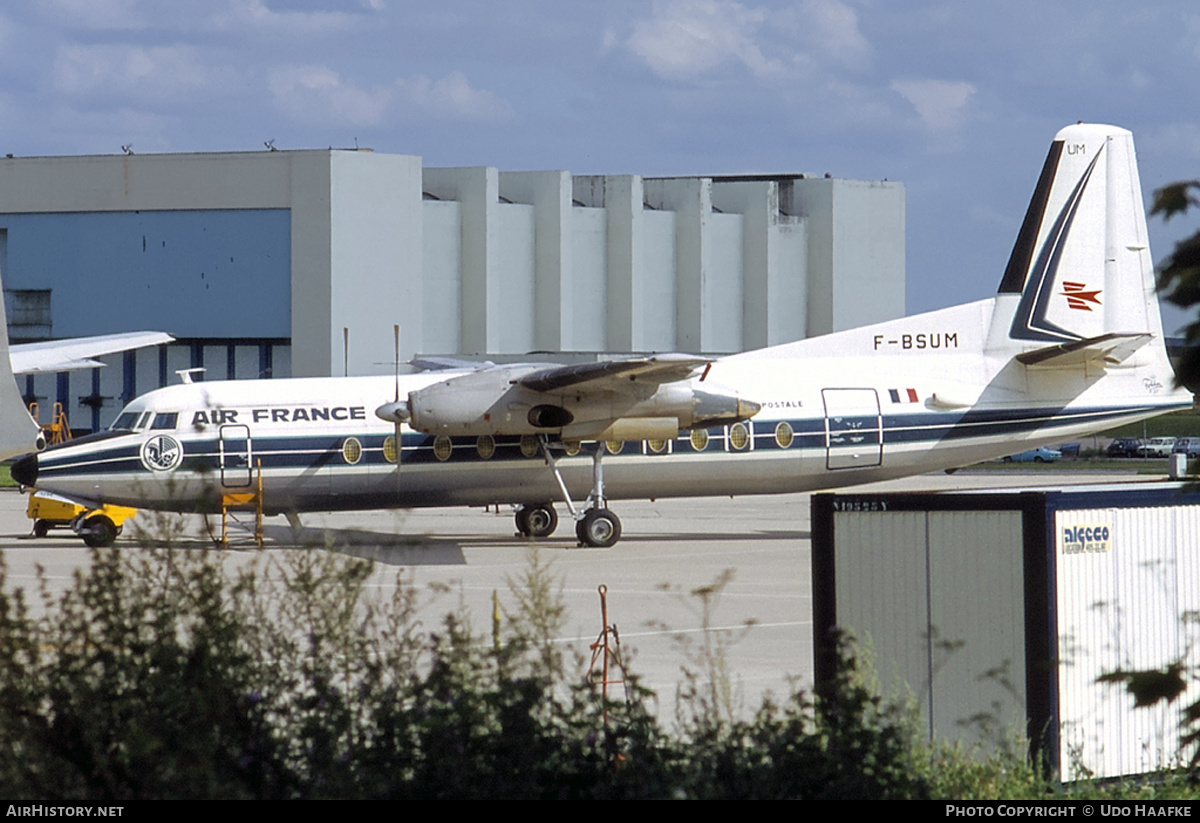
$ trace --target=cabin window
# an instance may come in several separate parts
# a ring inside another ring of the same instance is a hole
[[[362,449],[360,441],[354,437],[349,437],[343,442],[342,449],[342,455],[345,462],[352,465],[357,463],[361,459]]]
[[[747,428],[744,423],[739,422],[735,424],[730,428],[729,435],[729,441],[733,449],[740,451],[746,449],[749,441],[749,436]]]
[[[132,430],[135,422],[138,416],[137,412],[122,412],[110,426],[110,430],[116,431],[121,430]]]
[[[564,452],[569,456],[573,456],[578,455],[581,450],[581,445],[580,441],[569,441],[564,443]]]
[[[386,461],[390,463],[396,463],[398,458],[397,451],[397,440],[395,435],[388,435],[383,442],[383,454]]]
[[[526,457],[533,457],[538,454],[539,444],[537,437],[533,435],[521,435],[520,446],[522,455]]]
[[[433,447],[435,456],[439,461],[446,461],[451,457],[452,451],[452,441],[448,436],[440,435],[435,438]]]
[[[696,429],[691,432],[690,441],[692,446],[695,451],[704,451],[707,447],[709,440],[708,430],[704,429]]]
[[[652,439],[647,441],[646,441],[649,449],[652,453],[659,454],[664,452],[667,447],[667,441],[660,439]]]
[[[490,459],[495,454],[495,439],[490,435],[482,435],[478,437],[476,446],[479,457],[484,460]]]
[[[605,447],[610,454],[619,454],[624,448],[624,441],[618,440],[609,440],[605,442]]]
[[[785,421],[781,421],[776,427],[775,432],[775,439],[778,446],[783,449],[789,448],[794,439],[794,433],[792,428],[789,423]]]
[[[154,418],[151,428],[155,430],[161,430],[168,429],[173,430],[177,428],[178,413],[158,413]]]

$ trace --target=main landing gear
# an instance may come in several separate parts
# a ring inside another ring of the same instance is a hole
[[[525,505],[517,509],[515,517],[517,531],[522,536],[538,539],[548,537],[554,532],[558,524],[558,515],[551,502],[532,505]]]
[[[563,498],[575,522],[575,531],[580,544],[592,547],[605,548],[615,545],[621,537],[621,523],[616,514],[606,508],[606,501],[604,497],[602,461],[603,445],[598,443],[593,454],[593,478],[592,489],[583,507],[577,508],[571,500],[557,464],[558,459],[552,455],[547,437],[539,437],[544,458],[551,469],[562,493]],[[518,534],[529,537],[538,538],[551,536],[557,526],[558,517],[552,504],[548,502],[521,506],[514,515]]]

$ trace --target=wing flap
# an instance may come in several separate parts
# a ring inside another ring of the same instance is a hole
[[[591,388],[603,388],[606,383],[613,389],[623,381],[639,381],[654,385],[673,382],[686,379],[698,369],[711,363],[711,359],[683,354],[674,353],[622,360],[605,361],[541,369],[523,376],[515,382],[534,391],[547,392],[587,383],[594,384]]]

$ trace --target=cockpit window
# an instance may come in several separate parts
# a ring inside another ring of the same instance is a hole
[[[135,429],[139,430],[144,430],[148,425],[153,413],[148,411],[143,413],[139,421],[135,426]]]
[[[175,429],[177,426],[178,413],[158,413],[154,419],[151,428],[154,430]]]
[[[122,412],[110,426],[110,430],[132,430],[136,421],[138,416],[138,412]]]

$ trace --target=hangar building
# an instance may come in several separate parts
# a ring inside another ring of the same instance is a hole
[[[75,430],[106,426],[129,398],[176,380],[175,370],[203,366],[205,379],[389,373],[394,369],[394,325],[401,326],[401,359],[425,355],[513,359],[534,351],[590,354],[665,351],[718,354],[766,346],[901,316],[904,304],[904,186],[801,175],[653,178],[630,175],[577,176],[564,171],[503,172],[491,167],[425,168],[420,157],[333,149],[236,153],[0,158],[0,260],[10,337],[14,342],[148,329],[168,331],[179,339],[171,346],[109,358],[107,369],[26,378],[26,394],[45,407],[62,401]]]

